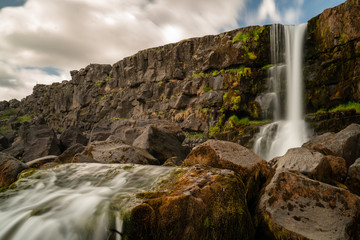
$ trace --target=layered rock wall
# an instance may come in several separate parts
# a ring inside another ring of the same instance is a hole
[[[110,119],[129,118],[143,119],[152,118],[168,119],[181,122],[192,114],[202,115],[207,121],[217,113],[209,111],[222,106],[224,93],[233,86],[227,86],[237,81],[236,89],[243,100],[245,110],[248,100],[254,100],[256,94],[264,89],[251,89],[252,85],[257,84],[262,85],[267,73],[263,66],[269,65],[269,27],[259,27],[255,26],[236,30],[218,35],[189,39],[173,44],[141,51],[112,65],[91,64],[83,69],[71,72],[72,80],[53,84],[49,86],[41,85],[35,86],[33,94],[22,100],[21,114],[26,114],[30,112],[36,115],[43,115],[51,126],[56,129],[76,125],[89,129],[102,118]],[[193,130],[207,129],[208,125],[203,126],[199,120],[197,125],[192,123]],[[246,75],[252,82],[240,82]]]
[[[358,0],[349,0],[344,3],[331,9],[327,9],[321,14],[308,21],[308,38],[306,42],[306,55],[304,77],[305,78],[307,111],[314,111],[323,108],[333,107],[341,103],[360,100],[360,14],[360,4]]]

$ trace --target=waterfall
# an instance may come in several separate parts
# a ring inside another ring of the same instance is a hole
[[[271,55],[272,65],[269,69],[268,76],[269,74],[268,87],[269,91],[268,96],[272,96],[270,100],[272,103],[273,122],[261,128],[254,145],[254,151],[268,161],[275,157],[284,155],[288,149],[300,146],[309,139],[309,131],[304,120],[303,91],[303,76],[302,72],[303,52],[303,48],[307,25],[303,24],[295,26],[285,26],[276,24],[271,27],[270,41],[271,43]]]
[[[172,172],[175,168],[170,168],[155,166],[112,164],[65,164],[49,170],[39,170],[30,176],[22,178],[16,183],[16,187],[0,194],[0,238],[9,240],[14,239],[40,240],[57,239],[110,239],[122,239],[119,233],[122,228],[122,218],[134,203],[136,193],[151,190],[159,180]]]

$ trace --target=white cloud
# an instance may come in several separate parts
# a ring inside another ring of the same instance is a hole
[[[281,18],[275,3],[275,0],[263,0],[263,1],[259,8],[258,13],[258,19],[259,21],[263,21],[267,19],[269,19],[274,22],[278,22],[282,19]]]
[[[90,63],[113,63],[142,49],[156,46],[190,37],[217,33],[221,30],[229,30],[237,27],[237,20],[246,0],[185,0],[181,1],[175,0],[63,0],[28,0],[24,6],[13,8],[4,8],[0,10],[0,71],[0,99],[21,98],[29,94],[36,83],[49,83],[53,81],[60,81],[69,77],[67,71],[84,67]],[[57,68],[63,73],[59,76],[50,75],[39,69],[50,66]],[[25,68],[30,66],[34,68]]]
[[[304,0],[297,0],[292,2],[289,7],[288,1],[284,0],[281,1],[280,4],[276,4],[276,0],[263,0],[256,12],[248,15],[246,21],[248,25],[260,25],[273,23],[292,24],[298,24],[300,20],[303,15],[303,8]]]

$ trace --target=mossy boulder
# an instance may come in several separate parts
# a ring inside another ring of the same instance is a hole
[[[266,161],[248,149],[238,144],[232,142],[216,140],[209,140],[199,145],[192,150],[184,161],[184,165],[189,166],[199,164],[226,169],[230,169],[240,174],[246,187],[247,195],[247,199],[250,209],[252,209],[253,205],[257,200],[260,190],[272,174],[272,170],[267,165]]]
[[[27,165],[12,157],[3,153],[0,153],[0,188],[5,188],[17,180],[17,177],[20,172],[28,168],[28,166]]]
[[[246,190],[241,178],[238,174],[230,170],[224,170],[216,169],[204,166],[197,165],[190,168],[179,169],[166,181],[161,182],[157,192],[140,193],[136,196],[142,199],[143,203],[133,208],[130,214],[124,223],[123,239],[191,239],[253,239],[255,232],[252,222],[251,217],[246,204]]]

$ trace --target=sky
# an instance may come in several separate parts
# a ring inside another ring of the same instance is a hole
[[[295,24],[304,23],[324,10],[342,3],[345,0],[0,0],[0,100],[21,99],[32,93],[33,87],[37,84],[49,84],[71,79],[69,71],[81,69],[91,63],[112,64],[141,50],[179,41],[187,38],[219,33],[250,25],[260,25],[276,23],[289,24]]]

